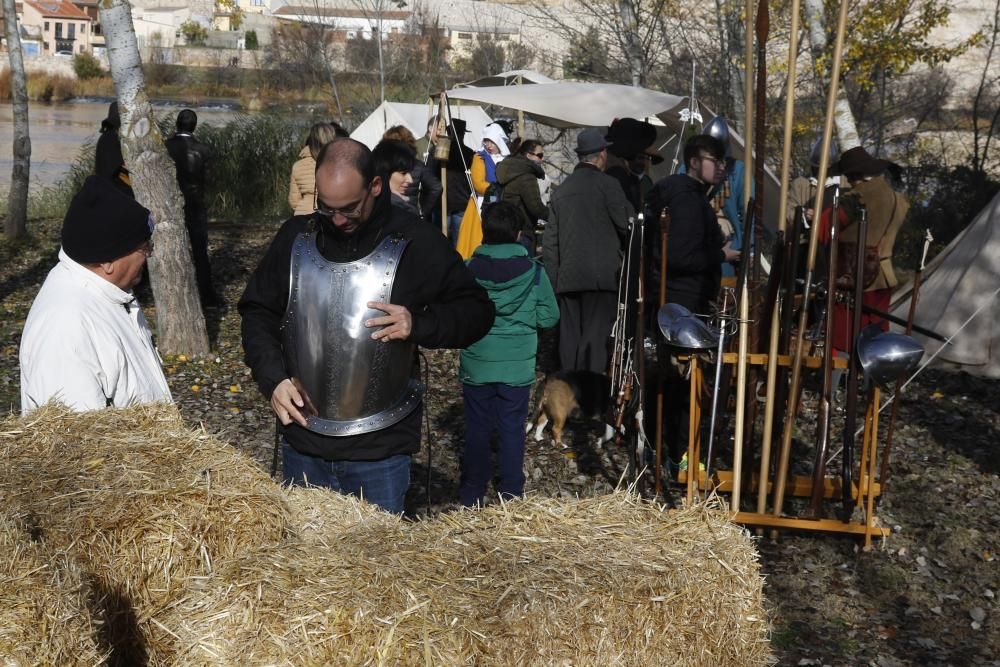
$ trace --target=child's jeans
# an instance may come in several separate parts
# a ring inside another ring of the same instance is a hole
[[[531,386],[516,387],[500,383],[473,385],[463,383],[463,391],[466,435],[460,492],[461,503],[466,506],[481,505],[493,470],[490,441],[493,433],[497,433],[498,439],[500,482],[497,490],[500,496],[505,498],[520,497],[523,493],[525,479],[523,469],[525,430]]]

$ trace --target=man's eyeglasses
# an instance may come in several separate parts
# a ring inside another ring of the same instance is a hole
[[[699,155],[699,159],[710,161],[720,168],[725,168],[725,162],[723,159],[719,159],[709,155]]]
[[[340,208],[332,208],[328,206],[316,197],[315,211],[320,215],[332,220],[338,215],[347,220],[359,220],[364,212],[362,210],[371,192],[372,182],[370,182],[362,199],[352,206]]]

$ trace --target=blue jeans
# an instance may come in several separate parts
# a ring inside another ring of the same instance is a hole
[[[411,456],[406,454],[392,456],[385,459],[373,461],[330,461],[298,452],[286,443],[282,441],[283,471],[283,482],[301,486],[307,485],[326,487],[343,494],[356,496],[393,514],[403,514],[404,502],[410,480]]]
[[[463,391],[466,432],[462,476],[459,492],[462,504],[466,506],[481,505],[493,470],[490,440],[494,432],[498,433],[500,482],[497,490],[500,496],[506,498],[520,497],[523,493],[525,479],[523,471],[525,436],[525,424],[527,417],[531,386],[516,387],[500,383],[494,383],[478,386],[463,383]]]
[[[448,238],[452,243],[453,247],[457,245],[460,227],[464,215],[464,211],[448,215]]]

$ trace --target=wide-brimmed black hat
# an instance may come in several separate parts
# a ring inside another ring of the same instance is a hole
[[[838,172],[845,175],[852,175],[859,174],[863,176],[876,176],[884,173],[889,164],[888,161],[872,157],[863,147],[859,146],[843,152],[838,163]]]
[[[466,121],[460,118],[452,118],[449,126],[455,134],[459,137],[463,135],[468,132],[467,127]]]
[[[619,157],[630,158],[645,151],[656,139],[656,131],[654,126],[650,123],[633,118],[626,117],[614,120],[609,128],[607,139],[613,145],[608,151]]]

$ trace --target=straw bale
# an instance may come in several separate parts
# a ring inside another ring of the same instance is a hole
[[[746,532],[731,523],[722,507],[703,504],[669,514],[624,492],[583,500],[532,499],[410,523],[324,489],[281,489],[254,463],[201,431],[187,430],[172,407],[149,406],[81,414],[50,408],[0,424],[0,503],[28,521],[45,545],[77,559],[86,581],[121,598],[121,610],[132,615],[125,641],[136,643],[148,665],[321,664],[407,664],[764,665],[770,656],[757,555]]]
[[[531,499],[474,512],[462,511],[412,525],[378,513],[358,521],[357,500],[329,495],[324,515],[348,517],[349,526],[332,523],[311,533],[309,540],[229,563],[231,567],[199,582],[159,620],[176,636],[176,654],[187,664],[428,664],[753,665],[769,663],[768,627],[756,554],[746,532],[730,523],[719,506],[698,506],[668,514],[623,492],[609,496],[574,501]]]
[[[158,628],[150,619],[173,599],[173,593],[187,577],[209,575],[217,563],[285,540],[289,527],[280,489],[250,459],[202,431],[186,428],[173,405],[151,405],[127,409],[75,413],[57,406],[45,407],[22,419],[10,418],[0,425],[0,506],[13,508],[36,528],[39,538],[50,548],[64,551],[78,559],[86,574],[119,599],[114,606],[135,614],[143,635],[138,641],[151,641]]]
[[[65,556],[49,554],[9,517],[0,515],[0,663],[7,667],[26,665],[53,665],[68,666],[101,664],[107,655],[98,648],[95,625],[86,605],[88,591],[75,564]]]

